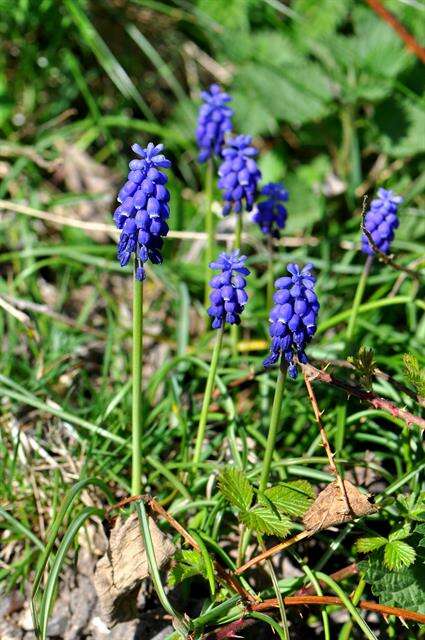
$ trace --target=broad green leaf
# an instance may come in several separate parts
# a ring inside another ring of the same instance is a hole
[[[226,467],[219,476],[218,485],[221,492],[226,499],[235,507],[243,511],[248,510],[251,505],[253,496],[253,489],[248,479],[242,470],[232,467]]]
[[[281,513],[296,517],[301,517],[307,510],[311,504],[314,498],[314,491],[310,483],[305,480],[297,480],[292,482],[282,483],[269,488],[264,491],[266,498],[271,501],[275,508]],[[260,497],[260,501],[267,505]]]
[[[176,564],[171,568],[168,579],[168,583],[172,587],[186,579],[196,575],[200,575],[206,577],[205,565],[202,556],[198,551],[192,550],[182,550],[176,557]]]
[[[395,540],[387,543],[384,550],[384,563],[391,571],[396,570],[397,571],[412,564],[415,560],[416,554],[415,550],[408,544],[400,540]]]
[[[404,526],[390,533],[388,539],[390,542],[398,540],[402,540],[410,536],[410,528],[411,528],[409,523],[406,523]]]
[[[373,537],[367,537],[358,539],[355,545],[358,552],[363,553],[368,553],[378,549],[386,544],[387,544],[387,539],[383,537],[379,536]]]
[[[365,579],[371,586],[372,593],[379,598],[380,603],[401,607],[425,614],[425,556],[423,548],[421,554],[417,548],[416,562],[408,567],[405,567],[399,571],[389,571],[383,561],[383,552],[379,551],[377,555],[371,556],[368,560],[359,563],[359,568]]]
[[[282,537],[286,537],[292,526],[291,521],[285,516],[281,515],[273,510],[262,505],[258,505],[248,511],[242,511],[240,514],[240,520],[248,527],[260,533]]]

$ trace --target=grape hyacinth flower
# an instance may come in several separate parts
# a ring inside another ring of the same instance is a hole
[[[218,186],[223,192],[223,198],[225,202],[222,215],[227,216],[232,210],[236,213],[240,214],[242,212],[244,200],[246,210],[251,211],[255,200],[258,182],[261,177],[261,173],[258,168],[254,158],[258,154],[258,150],[252,145],[252,137],[247,135],[239,135],[228,140],[222,152],[224,160],[219,169],[219,177]]]
[[[161,169],[169,168],[172,164],[162,153],[164,147],[162,144],[154,145],[151,141],[145,149],[138,144],[133,144],[132,149],[139,157],[130,161],[127,181],[120,190],[117,199],[120,204],[114,212],[114,221],[121,233],[117,249],[117,256],[121,266],[127,265],[134,252],[136,262],[135,278],[141,281],[145,279],[145,272],[144,265],[148,260],[156,264],[163,262],[161,252],[163,241],[169,230],[167,222],[170,213],[168,203],[170,195],[166,185],[168,178]]]
[[[313,265],[308,263],[301,271],[298,265],[291,263],[286,267],[290,275],[277,279],[275,283],[276,291],[273,297],[275,304],[270,313],[270,326],[269,331],[271,339],[270,355],[264,361],[264,366],[269,367],[274,364],[282,357],[287,364],[289,377],[296,378],[297,374],[297,369],[294,359],[296,354],[300,362],[307,363],[307,357],[304,350],[307,344],[311,339],[316,330],[317,317],[320,305],[314,290],[315,278],[311,273]]]
[[[403,198],[397,195],[391,190],[380,188],[378,191],[378,197],[372,200],[370,208],[365,217],[364,223],[365,227],[371,235],[376,245],[382,253],[388,254],[390,250],[390,246],[393,239],[395,229],[399,226],[399,222],[397,214],[399,205],[403,202]],[[362,245],[361,248],[362,252],[368,255],[374,255],[374,250],[367,237],[363,232],[361,241]]]
[[[267,198],[257,203],[257,209],[252,218],[254,222],[258,224],[264,234],[276,238],[280,238],[280,231],[285,227],[287,216],[287,211],[285,207],[282,203],[288,201],[290,195],[282,183],[273,183],[271,182],[263,186],[260,193]]]
[[[212,329],[218,329],[223,327],[225,323],[233,325],[240,323],[240,316],[248,299],[248,296],[245,290],[246,284],[245,276],[249,275],[249,271],[245,265],[246,256],[240,255],[239,249],[228,254],[222,252],[218,259],[210,264],[210,269],[217,269],[222,270],[220,274],[213,277],[210,283],[212,290],[210,297],[211,305],[208,309],[208,313],[212,320]]]
[[[225,134],[232,130],[232,117],[234,113],[232,109],[226,104],[233,99],[227,93],[223,92],[217,84],[212,84],[207,91],[202,91],[201,96],[203,103],[200,107],[196,132],[197,143],[200,150],[198,158],[199,162],[203,163],[212,156],[220,156],[224,142]]]

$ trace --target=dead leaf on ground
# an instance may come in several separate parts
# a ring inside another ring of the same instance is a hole
[[[331,483],[322,491],[318,495],[316,499],[304,516],[303,521],[304,525],[308,531],[315,532],[340,524],[351,521],[355,518],[371,514],[377,511],[378,507],[370,502],[367,495],[360,492],[358,488],[348,481],[344,479],[344,484],[347,500],[351,510],[347,513],[344,500],[337,482],[335,481]]]
[[[94,582],[105,622],[110,627],[137,617],[137,597],[142,581],[149,576],[148,563],[137,514],[133,513],[127,520],[118,518],[111,532],[107,551],[97,564],[94,576]],[[166,535],[162,533],[152,518],[148,519],[156,560],[159,568],[163,568],[174,555],[175,547]]]

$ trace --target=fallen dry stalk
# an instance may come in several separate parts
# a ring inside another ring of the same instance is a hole
[[[334,455],[331,450],[328,438],[321,419],[322,414],[320,410],[308,375],[304,372],[304,378],[308,394],[319,428],[322,443],[328,458],[329,466],[331,472],[335,477],[341,493],[341,496],[344,502],[346,514],[350,514],[350,508],[344,484],[340,474],[339,473],[334,460]]]
[[[425,429],[425,419],[415,415],[408,411],[400,408],[390,401],[384,398],[378,396],[374,393],[361,388],[334,377],[333,375],[324,370],[318,369],[310,364],[302,364],[301,366],[304,374],[307,374],[312,381],[318,380],[344,390],[347,394],[352,395],[370,404],[376,409],[382,410],[404,421],[409,426],[414,423],[422,429]]]
[[[370,601],[362,600],[356,606],[364,610],[378,613],[384,616],[394,615],[405,620],[411,620],[420,623],[425,623],[425,615],[405,609],[380,604]],[[322,596],[308,595],[306,596],[288,596],[283,599],[285,606],[302,606],[313,605],[317,606],[336,605],[344,607],[344,603],[338,597],[332,596]],[[245,618],[241,618],[218,629],[210,633],[206,636],[205,640],[225,640],[232,637],[242,637],[237,635],[243,629],[253,624],[252,620]],[[272,598],[264,601],[250,607],[250,611],[269,611],[278,608],[279,604],[276,598]]]

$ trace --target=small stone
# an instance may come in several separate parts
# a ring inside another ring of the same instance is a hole
[[[0,636],[1,640],[22,640],[23,633],[21,629],[16,625],[11,622],[3,619],[0,623]]]
[[[34,627],[31,613],[30,609],[27,605],[22,611],[18,619],[18,623],[19,627],[25,631],[33,631]],[[0,638],[2,638],[1,633]]]
[[[64,635],[68,627],[70,611],[67,605],[63,600],[58,600],[55,606],[52,614],[48,622],[47,629],[47,637],[55,637],[64,638]]]

